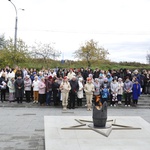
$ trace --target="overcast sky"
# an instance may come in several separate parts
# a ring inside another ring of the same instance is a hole
[[[109,59],[113,61],[134,61],[144,63],[146,63],[146,55],[150,48],[150,0],[11,0],[16,5],[18,14],[18,38],[20,38],[28,44],[28,45],[32,45],[36,42],[48,43],[53,43],[53,47],[58,50],[63,54],[60,59],[73,59],[72,55],[75,50],[79,49],[80,46],[88,40],[92,39],[95,41],[99,42],[99,46],[102,46],[110,52]],[[15,10],[12,4],[7,0],[0,0],[0,35],[4,34],[6,38],[10,37],[14,38],[15,24]],[[20,8],[26,9],[24,11],[20,10]]]

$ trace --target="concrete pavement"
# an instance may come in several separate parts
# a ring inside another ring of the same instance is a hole
[[[0,104],[0,150],[44,150],[44,116],[92,116],[92,112],[90,111],[86,111],[85,107],[68,110],[67,112],[63,112],[61,107],[56,107],[52,106],[48,107],[47,106],[43,107],[38,105],[34,105],[30,103],[23,102],[23,104],[19,104],[15,103],[9,104],[9,102],[5,102]],[[144,119],[150,123],[150,109],[144,109],[129,107],[131,108],[119,107],[108,107],[108,116],[140,116]]]

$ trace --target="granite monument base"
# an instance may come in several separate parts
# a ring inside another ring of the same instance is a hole
[[[111,125],[111,131],[110,128],[102,129],[98,129],[98,133],[96,129],[90,129],[89,124],[91,124],[92,118],[93,117],[87,116],[45,116],[44,118],[45,134],[45,150],[100,150],[98,149],[107,150],[149,150],[150,148],[150,124],[140,117],[139,116],[135,117],[119,116],[108,117],[108,119],[106,119],[111,121],[106,123],[110,125]],[[78,123],[77,120],[85,120],[90,122],[79,121]],[[109,136],[105,136],[103,135],[107,135],[108,131],[109,132]],[[120,125],[118,126],[113,126],[113,124]]]

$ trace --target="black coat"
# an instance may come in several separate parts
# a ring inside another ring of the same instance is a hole
[[[17,98],[25,96],[24,95],[24,80],[21,78],[17,78],[15,82],[15,97]]]
[[[79,85],[77,80],[73,81],[72,79],[70,82],[71,89],[70,92],[72,94],[76,94],[79,89]]]
[[[57,82],[53,82],[52,87],[53,92],[54,91],[58,91],[59,86],[60,86]]]

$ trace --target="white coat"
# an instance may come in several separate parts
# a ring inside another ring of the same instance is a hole
[[[80,99],[81,98],[83,98],[83,85],[82,81],[78,81],[79,87],[79,89],[77,93],[77,97]]]

